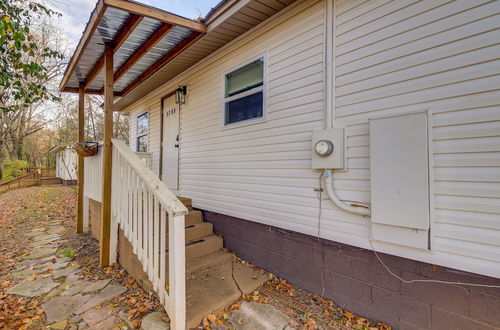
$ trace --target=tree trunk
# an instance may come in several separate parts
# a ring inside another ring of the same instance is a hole
[[[3,153],[2,144],[0,141],[0,182],[2,182],[3,178]]]

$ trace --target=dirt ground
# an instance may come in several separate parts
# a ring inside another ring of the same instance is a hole
[[[99,266],[99,257],[98,242],[88,233],[76,235],[75,227],[77,195],[74,187],[31,187],[12,191],[0,196],[0,329],[37,329],[56,328],[47,322],[46,315],[42,305],[69,287],[64,285],[65,278],[59,279],[62,288],[34,297],[24,297],[6,292],[24,279],[12,276],[33,250],[30,246],[34,237],[29,234],[55,224],[65,227],[60,233],[60,237],[52,243],[59,253],[63,250],[74,254],[71,258],[71,264],[78,266],[77,280],[95,282],[106,280],[112,285],[125,287],[127,291],[94,307],[98,315],[102,309],[114,319],[110,329],[132,329],[140,327],[142,319],[148,314],[155,311],[164,311],[163,307],[159,304],[155,294],[146,292],[117,264],[103,268]],[[251,295],[247,295],[222,311],[208,315],[199,328],[203,329],[218,328],[233,328],[229,322],[231,314],[241,306],[243,300],[269,304],[289,316],[291,329],[389,329],[386,325],[370,321],[338,307],[331,301],[300,289],[281,279],[266,273],[270,280]],[[62,329],[71,329],[100,328],[82,322],[80,316],[72,316],[62,323]],[[41,273],[34,273],[24,281],[51,276],[53,269],[47,268]],[[249,265],[246,261],[240,259],[234,254],[233,258],[239,262]],[[168,322],[168,317],[163,320]]]

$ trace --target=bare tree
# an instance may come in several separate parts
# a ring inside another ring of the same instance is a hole
[[[11,106],[13,110],[6,112],[0,111],[0,181],[2,177],[1,169],[5,156],[14,159],[20,159],[27,158],[24,152],[25,139],[35,133],[47,126],[51,119],[46,114],[47,106],[47,101],[41,98],[39,102],[25,102],[21,99],[18,99],[19,107]],[[49,93],[53,95],[58,95],[58,78],[63,72],[65,65],[65,60],[61,57],[50,57],[44,56],[44,52],[48,49],[52,49],[62,54],[67,52],[67,43],[60,28],[56,26],[46,17],[30,24],[31,40],[38,46],[31,52],[23,55],[32,62],[44,67],[46,70],[45,75],[28,77],[27,78],[31,83],[44,86]]]

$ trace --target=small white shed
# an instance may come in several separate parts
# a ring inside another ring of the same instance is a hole
[[[77,181],[77,175],[78,155],[72,147],[66,145],[62,145],[54,148],[52,150],[56,155],[56,177],[61,178],[63,185],[76,185]]]

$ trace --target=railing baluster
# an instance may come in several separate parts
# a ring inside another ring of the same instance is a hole
[[[112,186],[112,218],[122,231],[133,246],[133,251],[142,263],[144,269],[152,283],[154,289],[158,294],[170,317],[172,329],[185,329],[185,224],[184,215],[188,211],[171,191],[166,188],[163,184],[151,171],[145,163],[122,142],[113,140],[113,172],[118,174],[113,177]],[[94,171],[86,176],[85,185],[98,184],[100,189],[102,172],[102,157],[98,156],[94,159],[86,159],[86,169],[92,167]],[[99,189],[86,189],[86,198],[101,198]],[[23,186],[29,182],[16,183]],[[169,290],[166,291],[167,279]],[[169,252],[167,261],[167,247]]]
[[[150,192],[148,192],[148,217],[146,221],[147,221],[148,225],[148,239],[146,243],[146,248],[148,252],[148,258],[147,262],[146,269],[144,269],[145,272],[150,273],[151,271],[151,265],[153,257],[153,240],[150,238],[153,237],[153,194]]]
[[[132,239],[133,251],[136,255],[137,253],[137,226],[138,220],[137,222],[138,214],[138,200],[137,183],[138,179],[136,174],[134,171],[132,176],[133,196],[133,208],[132,235]]]
[[[127,228],[127,236],[130,240],[131,242],[132,228],[133,207],[133,202],[132,181],[132,169],[130,165],[128,167],[128,182],[129,180],[128,189],[128,207]]]
[[[166,223],[168,220],[166,215],[166,211],[162,206],[160,212],[161,217],[160,222],[160,232],[159,230],[160,238],[160,262],[159,267],[160,275],[159,273],[160,285],[159,292],[160,302],[165,305],[166,299],[166,269],[167,271],[166,264],[166,252],[167,246],[166,242],[167,228]]]
[[[153,282],[154,290],[158,292],[159,286],[159,281],[158,283],[159,275],[159,259],[160,255],[159,246],[159,238],[160,232],[159,234],[160,212],[160,205],[157,199],[155,199],[154,212],[154,219],[153,226],[154,224],[153,244],[153,261],[154,259],[153,268]]]
[[[170,310],[171,326],[172,329],[180,329],[185,326],[186,316],[186,303],[185,299],[186,295],[185,286],[186,279],[185,278],[185,220],[184,216],[169,216],[169,287],[169,301],[168,305]]]
[[[138,221],[138,243],[137,241],[138,249],[137,256],[140,261],[142,259],[143,247],[143,236],[144,212],[144,196],[143,194],[144,192],[142,180],[139,179],[138,186],[139,191],[138,196],[138,214],[139,212]]]

